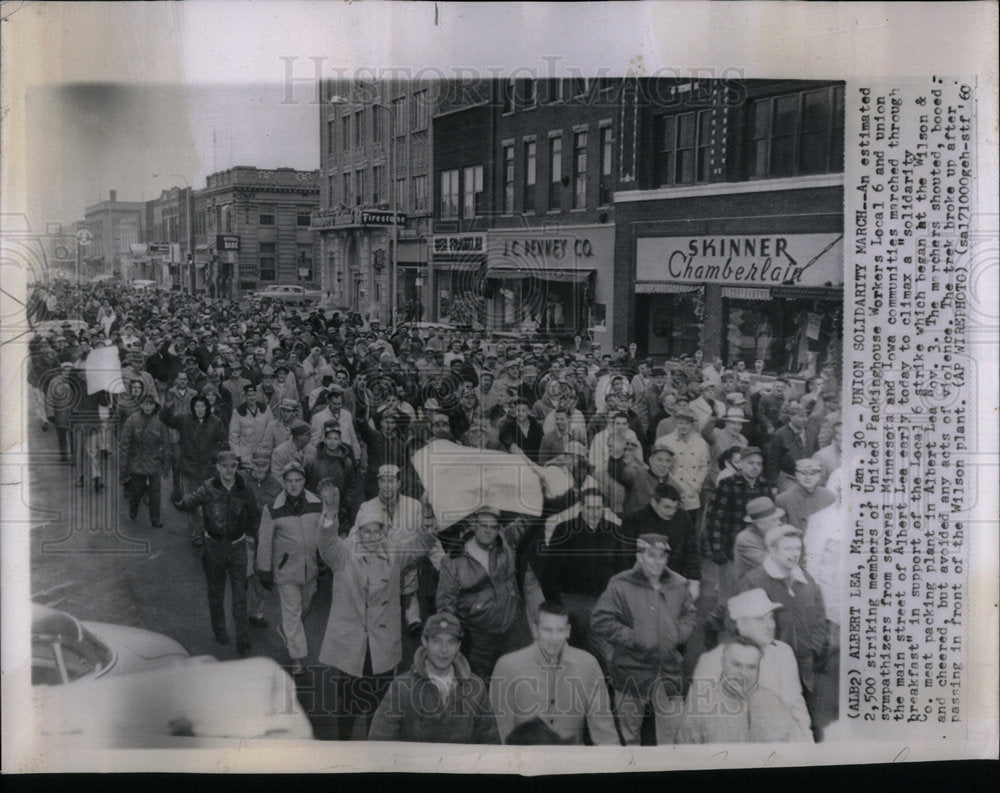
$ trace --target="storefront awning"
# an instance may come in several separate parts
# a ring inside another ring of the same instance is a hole
[[[564,282],[578,284],[584,282],[594,270],[565,270],[550,268],[533,268],[529,269],[517,268],[495,268],[489,270],[486,274],[486,278],[501,279],[516,279],[533,278],[550,281]]]
[[[676,294],[691,293],[699,291],[702,287],[698,285],[680,283],[662,282],[636,282],[636,294]]]
[[[770,288],[764,287],[738,287],[724,286],[722,289],[722,297],[724,298],[757,301],[766,301],[771,299],[771,292]]]

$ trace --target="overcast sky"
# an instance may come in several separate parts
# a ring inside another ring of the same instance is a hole
[[[962,31],[981,28],[990,4],[950,4],[946,15],[933,4],[837,3],[783,4],[683,2],[615,3],[280,2],[195,0],[179,3],[32,3],[4,2],[2,27],[3,141],[0,176],[4,213],[26,213],[34,224],[81,219],[84,208],[116,189],[120,200],[148,200],[182,179],[152,173],[177,174],[201,188],[207,174],[237,164],[311,169],[318,167],[318,106],[309,102],[316,76],[370,75],[373,71],[403,69],[423,78],[507,74],[536,77],[634,73],[646,76],[865,78],[923,72],[962,74],[968,70],[968,50],[955,44]],[[289,67],[294,73],[299,104],[283,104]],[[995,83],[996,65],[986,57],[989,70],[987,84]]]
[[[85,206],[107,199],[111,189],[116,189],[118,201],[147,201],[172,185],[204,187],[206,175],[236,165],[314,169],[319,167],[319,126],[317,105],[304,101],[285,103],[281,84],[250,86],[167,86],[104,84],[42,86],[31,90],[27,96],[29,178],[37,205],[32,208],[32,222],[82,219]]]

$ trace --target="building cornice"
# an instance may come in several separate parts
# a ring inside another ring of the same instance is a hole
[[[618,191],[614,193],[613,200],[615,204],[623,203],[713,196],[836,187],[842,187],[844,183],[844,173],[835,173],[772,179],[756,180],[667,187],[645,190]]]

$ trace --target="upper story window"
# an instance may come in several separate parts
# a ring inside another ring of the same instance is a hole
[[[264,208],[262,207],[259,211],[258,221],[260,226],[271,226],[275,225],[275,216],[273,207]],[[229,216],[228,212],[223,215],[227,221]],[[227,231],[232,230],[228,228],[229,222],[224,222],[227,227]]]
[[[350,117],[348,114],[344,114],[341,118],[341,149],[347,152],[350,148],[351,135],[350,134]]]
[[[549,138],[549,156],[550,180],[548,194],[548,210],[557,210],[561,208],[562,181],[562,135],[555,135]]]
[[[843,171],[844,165],[844,87],[837,85],[752,101],[748,106],[748,139],[746,157],[748,178],[778,177]]]
[[[459,180],[459,172],[457,168],[441,172],[441,205],[440,218],[458,218]]]
[[[463,174],[463,217],[471,218],[482,214],[481,204],[483,192],[483,165],[465,167]]]
[[[304,208],[297,210],[296,216],[296,223],[297,227],[309,227],[311,224],[311,214],[310,210]],[[333,178],[330,176],[331,193],[332,191],[332,186]]]
[[[708,181],[710,170],[709,154],[711,146],[710,132],[711,110],[683,113],[661,117],[659,121],[657,152],[657,182],[659,186],[685,184]]]
[[[508,144],[503,146],[503,214],[512,214],[514,209],[514,158],[515,156],[513,144]]]
[[[523,207],[524,211],[534,211],[535,207],[536,163],[536,142],[533,140],[524,142],[524,176]]]
[[[581,131],[574,134],[574,180],[573,209],[586,209],[587,199],[587,131]]]
[[[394,124],[394,134],[397,136],[405,135],[406,129],[406,98],[402,97],[392,101],[392,105]]]
[[[538,99],[538,91],[537,80],[533,79],[526,79],[521,81],[522,89],[522,100],[524,107],[533,107],[537,105]]]
[[[359,148],[363,146],[365,129],[364,114],[363,110],[360,110],[354,113],[354,133],[355,147]]]

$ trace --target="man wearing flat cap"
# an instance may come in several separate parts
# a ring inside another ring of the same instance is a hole
[[[763,589],[758,588],[745,591],[730,598],[727,603],[728,617],[738,634],[757,643],[762,650],[757,685],[777,695],[788,709],[801,731],[804,739],[811,740],[810,721],[800,682],[796,657],[789,645],[775,638],[776,630],[775,612],[783,608],[780,604],[771,601]],[[701,695],[700,690],[719,677],[722,669],[722,656],[725,646],[721,644],[700,656],[693,674],[688,699],[690,703]]]
[[[289,440],[284,442],[274,449],[271,458],[271,475],[279,476],[289,462],[296,461],[304,470],[315,455],[315,447],[310,443],[311,431],[309,426],[305,421],[297,420],[291,424]]]
[[[394,678],[374,715],[369,733],[368,740],[430,742],[476,744],[496,744],[500,742],[485,682],[474,674],[460,651],[463,628],[455,615],[445,612],[430,616],[422,628],[421,646],[416,650],[411,670]]]
[[[810,516],[834,503],[837,499],[833,492],[820,484],[824,474],[823,464],[818,460],[813,458],[802,458],[795,462],[796,483],[776,496],[776,504],[786,512],[787,522],[804,532]]]
[[[259,450],[264,451],[269,455],[279,446],[291,438],[291,431],[292,425],[299,421],[300,406],[296,400],[286,399],[279,403],[276,417],[269,422],[265,430]]]
[[[274,501],[262,511],[257,552],[257,562],[261,585],[266,589],[277,587],[281,610],[281,635],[291,660],[290,671],[293,675],[301,674],[308,651],[302,619],[309,608],[315,591],[318,572],[319,526],[322,504],[319,497],[305,489],[305,471],[300,462],[291,459],[280,472],[284,490]]]
[[[682,507],[688,514],[694,524],[698,523],[698,512],[701,506],[701,491],[709,474],[710,452],[708,444],[697,431],[698,417],[688,406],[677,408],[674,414],[677,424],[673,432],[665,436],[665,445],[675,454],[671,474],[681,490]]]
[[[615,649],[608,666],[612,689],[615,693],[615,716],[625,745],[639,745],[644,720],[651,712],[654,718],[657,744],[666,745],[673,741],[676,725],[683,711],[681,653],[679,648],[689,637],[695,625],[695,608],[685,578],[667,568],[670,546],[667,538],[662,534],[646,533],[637,538],[636,564],[632,569],[615,575],[593,609],[590,629]]]

